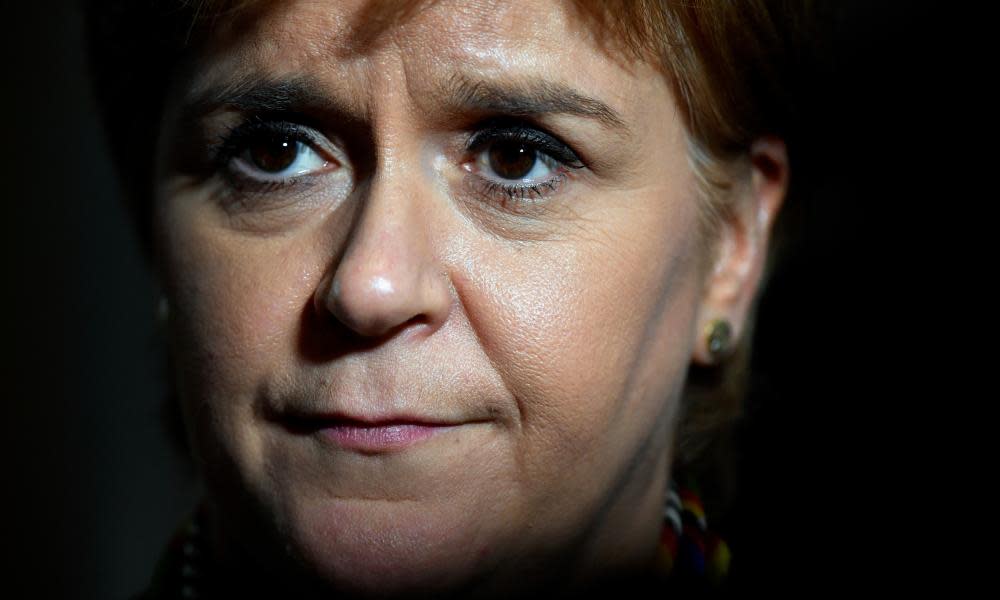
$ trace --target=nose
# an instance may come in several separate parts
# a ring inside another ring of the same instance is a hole
[[[373,181],[365,198],[361,215],[349,234],[348,245],[333,273],[317,290],[315,303],[318,310],[327,312],[360,336],[376,338],[410,326],[423,325],[434,331],[445,321],[451,305],[451,288],[446,270],[436,256],[433,232],[433,218],[414,186],[396,185],[384,178]]]

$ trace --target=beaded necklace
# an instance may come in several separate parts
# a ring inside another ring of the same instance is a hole
[[[717,587],[723,584],[728,574],[731,557],[729,548],[725,541],[708,529],[704,508],[698,495],[690,488],[681,487],[672,479],[667,492],[664,513],[664,524],[661,532],[660,545],[656,565],[666,577],[682,572],[687,578],[704,578],[712,586]]]

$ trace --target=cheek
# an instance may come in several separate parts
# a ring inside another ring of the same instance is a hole
[[[590,234],[480,256],[476,280],[468,282],[468,295],[482,293],[481,301],[467,300],[465,305],[474,329],[518,404],[523,424],[522,438],[527,474],[545,477],[569,458],[584,469],[585,459],[624,461],[671,406],[669,400],[678,396],[690,356],[692,323],[698,280],[693,256],[695,215],[693,201],[657,194],[644,199],[639,193],[631,199],[633,208],[604,211],[594,217]]]
[[[186,405],[197,404],[201,412],[198,421],[203,423],[209,416],[212,428],[225,428],[243,421],[234,414],[252,411],[257,385],[270,374],[282,371],[293,354],[304,307],[310,303],[316,283],[322,275],[322,267],[302,240],[256,239],[232,235],[192,220],[164,228],[161,247],[166,289],[171,305],[171,342],[182,399]],[[234,430],[221,432],[224,439],[236,438],[241,432]]]

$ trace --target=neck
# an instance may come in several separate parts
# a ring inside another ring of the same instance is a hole
[[[548,588],[554,597],[592,591],[596,588],[620,591],[624,585],[637,592],[647,583],[654,583],[663,517],[665,491],[669,477],[670,455],[660,451],[661,456],[648,455],[623,473],[623,483],[599,511],[592,526],[586,530],[570,545],[572,557],[562,553],[557,556],[540,557],[526,566],[533,572],[511,580],[480,583],[464,590],[463,596],[499,597],[514,589],[525,591]],[[263,557],[249,554],[245,548],[281,548],[282,544],[259,540],[231,539],[221,532],[233,532],[233,527],[224,527],[225,514],[208,508],[202,514],[205,548],[217,576],[213,584],[228,597],[246,592],[253,597],[291,597],[304,598],[321,597],[317,590],[307,585],[314,581],[305,570],[293,573],[295,566],[287,555]]]
[[[593,584],[595,574],[608,581],[641,579],[655,572],[663,521],[665,491],[669,480],[669,457],[663,456],[656,460],[655,466],[643,466],[638,471],[650,474],[629,492],[619,495],[606,511],[583,556],[577,574],[573,579],[573,586],[584,589]]]

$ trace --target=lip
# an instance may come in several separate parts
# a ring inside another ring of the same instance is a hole
[[[402,450],[420,443],[445,430],[452,429],[454,425],[431,425],[418,423],[394,422],[381,424],[336,423],[320,428],[318,432],[325,439],[344,449],[367,453],[380,453]]]
[[[309,416],[297,415],[287,415],[281,419],[286,429],[297,434],[319,436],[322,440],[342,449],[368,454],[374,454],[400,451],[422,443],[445,431],[457,428],[465,423],[440,420],[426,417],[390,416],[370,418],[334,414]]]

